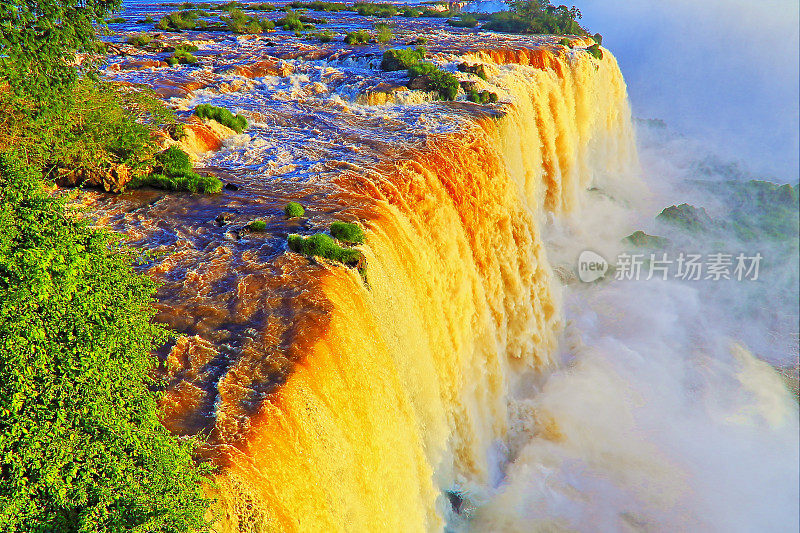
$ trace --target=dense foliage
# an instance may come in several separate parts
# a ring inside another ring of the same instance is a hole
[[[54,178],[59,169],[83,169],[91,171],[102,171],[123,164],[135,171],[147,166],[151,157],[159,150],[152,133],[154,129],[175,121],[174,116],[150,90],[142,87],[124,86],[82,78],[69,87],[59,89],[60,98],[39,102],[28,99],[29,104],[23,105],[11,94],[0,91],[0,146],[20,154],[28,164],[46,171],[48,177]]]
[[[70,85],[78,78],[79,72],[75,65],[75,52],[91,52],[95,50],[95,23],[103,25],[112,11],[121,5],[121,0],[39,0],[35,1],[5,0],[0,3],[0,78],[10,84],[14,93],[39,99],[51,96],[62,88]]]
[[[578,35],[586,33],[577,21],[582,17],[580,10],[574,6],[570,8],[564,5],[554,6],[547,0],[511,0],[507,3],[511,6],[511,12],[501,12],[493,14],[488,22],[483,25],[483,29],[514,33],[546,34],[561,35]]]
[[[173,437],[159,421],[158,394],[154,390],[152,348],[164,341],[166,330],[152,322],[154,282],[131,271],[132,252],[120,247],[109,233],[94,228],[44,191],[38,176],[7,155],[0,155],[0,404],[0,530],[7,532],[182,532],[206,529],[203,517],[207,504],[201,489],[202,478],[191,457],[196,442]]]

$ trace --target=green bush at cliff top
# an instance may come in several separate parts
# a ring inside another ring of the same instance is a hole
[[[197,468],[192,457],[197,441],[174,436],[161,424],[157,390],[164,385],[152,373],[158,361],[150,352],[165,341],[167,332],[152,321],[155,283],[132,269],[133,252],[121,247],[111,233],[95,228],[66,207],[65,201],[46,194],[38,175],[10,157],[0,154],[0,389],[0,455],[3,469],[0,478],[0,530],[6,533],[51,532],[111,532],[178,533],[207,530],[203,517],[208,504],[201,487],[207,467]]]
[[[332,223],[331,228],[331,235],[338,240],[347,244],[363,244],[366,237],[361,227],[356,224],[338,221]]]
[[[603,53],[598,44],[594,44],[587,48],[587,52],[597,59],[602,61],[603,57]]]
[[[323,233],[318,233],[308,237],[303,237],[296,234],[289,235],[287,240],[289,248],[293,251],[309,256],[316,256],[343,263],[348,266],[356,267],[363,262],[363,255],[357,250],[340,246],[336,244],[333,238]]]

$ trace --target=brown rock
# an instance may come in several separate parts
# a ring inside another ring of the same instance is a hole
[[[118,193],[124,191],[126,186],[132,179],[131,169],[126,165],[118,165],[108,170],[86,169],[58,169],[55,180],[58,185],[63,186],[76,186],[82,184],[94,187],[101,187],[107,192],[111,192]]]

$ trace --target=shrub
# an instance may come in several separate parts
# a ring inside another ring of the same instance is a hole
[[[167,63],[173,66],[180,64],[196,65],[199,61],[193,54],[185,50],[179,49],[172,53],[171,56],[167,59]]]
[[[412,65],[408,68],[409,75],[412,79],[412,83],[415,78],[421,78],[427,89],[436,91],[441,99],[446,100],[452,100],[456,97],[459,86],[458,79],[452,74],[439,68],[435,64],[424,62],[420,62]]]
[[[156,156],[156,160],[161,166],[162,171],[166,174],[171,176],[192,173],[192,165],[188,154],[181,149],[173,146]]]
[[[297,202],[288,202],[284,208],[284,212],[287,218],[296,218],[303,217],[305,213],[303,206]]]
[[[277,20],[275,24],[279,26],[282,26],[285,31],[302,31],[308,28],[312,28],[314,26],[308,26],[301,20],[299,15],[293,11],[289,11],[286,16],[282,18]]]
[[[215,106],[208,104],[200,104],[194,108],[194,114],[199,117],[213,120],[233,130],[237,133],[241,133],[247,126],[247,120],[241,115],[234,115],[228,110],[224,108]]]
[[[189,10],[185,11],[179,11],[162,17],[156,26],[157,29],[164,31],[170,31],[193,30],[198,26],[198,22],[199,13],[195,10]]]
[[[173,49],[176,52],[189,52],[189,53],[198,51],[198,47],[196,45],[189,43],[179,43],[174,46]]]
[[[246,6],[248,10],[269,12],[276,11],[277,7],[272,4],[264,3],[258,4],[250,4]]]
[[[143,47],[149,44],[153,41],[153,37],[151,35],[144,33],[130,35],[126,40],[127,43],[138,47]]]
[[[489,21],[482,26],[482,30],[490,30],[509,33],[534,33],[529,30],[530,24],[516,14],[509,12],[499,12],[492,14]]]
[[[394,37],[391,27],[387,24],[383,23],[379,23],[374,25],[376,32],[376,39],[379,43],[384,44],[390,42]]]
[[[382,70],[391,71],[406,70],[412,65],[422,60],[425,56],[426,50],[420,46],[416,48],[396,49],[386,50],[383,54],[382,60],[380,66]]]
[[[108,533],[124,531],[171,532],[205,530],[204,514],[208,504],[201,487],[209,467],[196,467],[192,455],[198,441],[172,436],[160,422],[159,389],[163,384],[153,376],[157,361],[150,352],[165,341],[167,330],[152,321],[156,283],[133,270],[134,252],[119,245],[119,240],[68,209],[64,199],[57,199],[46,193],[38,175],[8,156],[0,155],[0,378],[0,454],[3,464],[0,479],[0,530],[9,533],[43,531]]]
[[[421,13],[418,9],[412,8],[408,7],[410,8],[404,8],[400,14],[404,17],[411,18],[415,18],[419,17]]]
[[[168,132],[172,139],[178,141],[186,137],[185,126],[179,123],[169,125]]]
[[[126,19],[122,17],[113,17],[115,18],[108,19],[106,22],[109,24],[118,24],[125,23]]]
[[[486,90],[480,91],[480,92],[473,89],[466,91],[467,99],[472,102],[482,104],[491,103],[495,103],[499,100],[497,94]]]
[[[480,64],[473,65],[463,62],[458,65],[457,69],[461,72],[470,73],[474,74],[480,78],[484,80],[488,79],[484,66]]]
[[[359,15],[364,16],[373,16],[381,18],[389,18],[395,16],[397,13],[397,8],[390,4],[372,3],[356,2],[354,7]]]
[[[137,24],[152,24],[155,22],[151,15],[147,15],[145,18],[137,21]]]
[[[592,55],[594,57],[599,60],[603,60],[603,53],[598,44],[595,43],[586,49],[588,53]]]
[[[447,24],[454,27],[475,28],[478,24],[478,20],[474,17],[470,15],[463,14],[457,19],[448,19]]]
[[[357,45],[366,44],[370,41],[371,37],[370,33],[365,30],[358,30],[356,31],[349,32],[345,35],[344,42],[349,45]]]
[[[314,34],[310,35],[310,37],[317,38],[320,42],[325,43],[331,42],[335,38],[336,34],[326,30],[327,31],[318,32]]]
[[[35,114],[27,115],[16,110],[7,93],[0,91],[0,146],[25,155],[31,167],[45,170],[53,178],[59,169],[105,172],[120,165],[127,165],[131,170],[143,169],[158,149],[153,133],[174,121],[174,115],[149,88],[138,86],[122,86],[106,81],[83,78],[70,90],[61,92],[61,98],[35,108]]]
[[[332,236],[338,240],[347,244],[363,244],[366,238],[364,233],[360,226],[356,224],[338,221],[332,223],[330,231]]]
[[[156,165],[152,174],[131,184],[133,187],[147,185],[157,188],[176,191],[187,191],[195,193],[218,193],[222,191],[223,184],[218,178],[211,176],[201,176],[194,172],[191,162],[187,153],[174,145],[155,157]]]
[[[259,219],[252,221],[245,226],[247,230],[260,232],[266,230],[267,225],[265,221]]]
[[[595,33],[592,37],[595,42],[599,45],[602,46],[602,41],[603,39],[601,34],[599,33]]]
[[[309,256],[315,256],[343,263],[347,266],[356,267],[363,265],[363,254],[357,250],[340,246],[329,236],[323,233],[318,233],[308,237],[303,237],[296,234],[289,235],[287,240],[289,248],[293,251]]]
[[[173,191],[186,191],[194,193],[203,193],[216,194],[221,192],[223,187],[222,183],[218,178],[211,176],[201,176],[193,172],[178,176],[169,176],[164,174],[158,173],[151,174],[142,180],[136,183],[137,186],[146,185],[161,189]]]
[[[239,7],[232,7],[228,9],[229,15],[220,17],[220,19],[225,25],[226,29],[234,33],[241,34],[260,34],[275,28],[275,23],[265,18],[263,19],[247,15]]]
[[[299,2],[295,1],[290,3],[287,7],[294,9],[308,9],[316,11],[333,12],[345,11],[349,10],[348,6],[344,3],[338,2],[312,1],[313,2]]]
[[[565,38],[560,39],[559,42],[560,45],[565,46],[569,48],[572,48],[572,41],[568,38],[565,37]]]

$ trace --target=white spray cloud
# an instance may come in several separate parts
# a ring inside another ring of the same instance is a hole
[[[794,0],[574,0],[584,15],[582,22],[589,29],[604,34],[604,43],[617,57],[628,84],[635,116],[662,118],[679,130],[715,144],[719,151],[742,159],[756,171],[774,175],[779,181],[796,182],[798,174],[798,47],[798,2]]]

